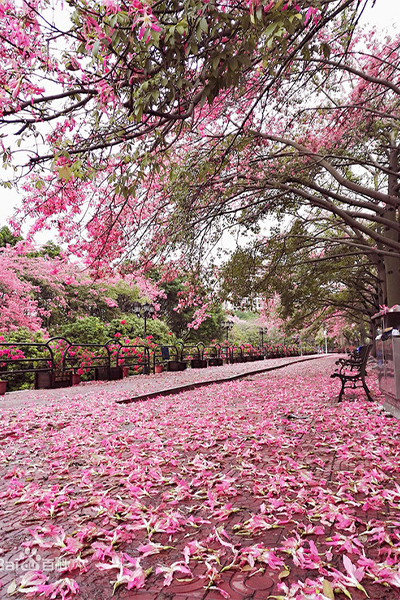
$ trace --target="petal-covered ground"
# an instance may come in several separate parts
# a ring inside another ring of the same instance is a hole
[[[111,386],[102,395],[64,399],[63,403],[39,404],[4,409],[0,432],[1,454],[0,513],[2,525],[0,564],[1,597],[72,598],[87,600],[118,598],[160,599],[267,598],[319,599],[400,598],[400,424],[385,414],[379,402],[367,402],[362,391],[348,395],[342,404],[335,403],[340,385],[329,378],[335,359],[328,357],[288,367],[276,372],[129,405],[116,405]],[[378,398],[376,382],[372,376],[368,383]]]

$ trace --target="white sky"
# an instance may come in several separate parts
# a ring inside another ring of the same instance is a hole
[[[363,21],[372,25],[383,32],[387,31],[388,33],[393,35],[399,33],[400,29],[400,0],[377,0],[374,7],[371,6],[373,0],[365,12]],[[19,204],[19,198],[16,191],[0,188],[0,227],[6,224],[8,219],[13,215],[14,210]],[[37,236],[37,243],[44,243],[51,238],[51,232],[46,231]],[[7,178],[8,173],[4,171],[4,178]]]

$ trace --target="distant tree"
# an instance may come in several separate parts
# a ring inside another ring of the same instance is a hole
[[[218,304],[210,303],[206,310],[206,316],[196,325],[196,313],[202,306],[202,302],[205,298],[206,304],[210,291],[200,285],[193,296],[192,294],[190,302],[186,297],[188,291],[188,287],[185,283],[183,278],[176,278],[171,281],[161,283],[161,287],[164,292],[165,296],[160,298],[160,315],[164,317],[171,331],[178,338],[186,342],[196,342],[198,341],[209,342],[216,337],[220,330],[220,326],[224,316],[221,308]]]
[[[15,236],[11,231],[8,226],[4,226],[0,228],[0,247],[5,247],[6,245],[15,246],[18,242],[22,241],[22,237],[20,236]]]
[[[379,311],[379,280],[374,266],[357,249],[353,249],[346,244],[347,240],[341,228],[336,227],[334,222],[320,222],[313,218],[311,223],[303,218],[296,221],[282,233],[277,233],[268,240],[258,240],[251,245],[237,250],[221,270],[223,281],[222,292],[225,298],[257,297],[272,298],[276,293],[279,298],[279,313],[283,321],[281,326],[288,331],[299,331],[314,321],[314,331],[321,327],[321,323],[337,320],[339,314],[348,321],[358,323],[362,321],[369,327],[371,316]],[[268,315],[268,309],[264,312]]]
[[[104,344],[108,339],[108,335],[106,326],[98,317],[86,316],[64,325],[59,328],[57,332],[58,334],[72,342],[84,344]]]
[[[47,257],[31,257],[32,248],[19,242],[12,246],[7,246],[0,249],[0,331],[6,331],[24,327],[33,331],[40,329],[44,320],[53,306],[66,304],[63,293],[65,279],[70,273],[69,268],[62,261],[51,259]],[[40,286],[44,289],[51,290],[51,300],[46,297],[41,304],[35,296],[39,292]]]
[[[170,331],[168,325],[160,319],[148,319],[146,323],[146,338],[144,335],[144,319],[130,315],[120,320],[114,319],[108,324],[106,329],[108,337],[112,339],[116,339],[122,343],[136,343],[140,345],[149,343],[162,344],[169,344],[176,341],[175,335],[170,335]]]

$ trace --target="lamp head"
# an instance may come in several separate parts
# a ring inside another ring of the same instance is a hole
[[[132,307],[133,312],[136,316],[140,316],[141,314],[142,305],[138,302],[136,300],[133,304],[133,309]]]

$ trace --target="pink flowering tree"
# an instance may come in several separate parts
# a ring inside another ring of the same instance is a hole
[[[94,319],[90,326],[92,341],[99,341],[95,329],[97,324],[104,332],[100,337],[108,335],[104,325],[110,320],[132,312],[133,303],[143,298],[154,303],[156,314],[159,309],[159,300],[163,293],[158,286],[138,273],[121,275],[117,273],[106,281],[94,278],[84,267],[82,263],[70,261],[56,246],[49,244],[43,247],[38,247],[19,241],[13,246],[8,244],[0,249],[0,289],[1,299],[0,331],[7,332],[23,328],[33,331],[44,330],[51,334],[59,335],[68,330],[68,326],[83,318]],[[84,327],[74,326],[83,335]]]
[[[174,249],[174,259],[189,249],[201,250],[225,228],[219,217],[227,218],[231,227],[233,214],[240,214],[239,226],[253,226],[266,209],[256,210],[248,199],[257,197],[256,206],[266,199],[265,179],[274,181],[279,195],[265,202],[269,210],[282,210],[278,200],[295,194],[302,185],[282,188],[282,174],[287,175],[287,152],[275,152],[279,144],[298,157],[299,168],[321,166],[316,152],[325,147],[321,127],[310,147],[306,146],[311,120],[296,117],[305,113],[305,106],[297,107],[290,86],[299,91],[323,63],[329,73],[326,89],[338,80],[336,66],[349,59],[347,74],[357,77],[352,66],[353,44],[331,40],[335,19],[343,16],[341,23],[343,36],[351,29],[362,3],[355,0],[301,0],[294,2],[205,3],[199,0],[191,0],[184,13],[173,5],[133,3],[127,11],[117,1],[96,5],[69,4],[62,21],[57,11],[49,18],[42,4],[15,6],[9,0],[1,5],[2,48],[0,52],[0,72],[4,84],[1,99],[0,125],[4,131],[3,152],[5,165],[21,167],[21,187],[25,195],[24,206],[14,223],[17,231],[24,217],[34,218],[30,234],[47,227],[55,228],[65,248],[96,268],[98,277],[108,275],[125,261],[127,255],[138,257],[141,273],[156,263],[170,266],[168,249]],[[208,313],[207,301],[198,307],[192,325],[195,329]],[[296,147],[282,135],[293,121],[296,125]],[[12,143],[12,134],[18,136],[19,153]],[[268,175],[260,178],[260,164]],[[181,261],[186,271],[191,261]],[[266,162],[263,151],[271,158]]]
[[[267,94],[276,79],[287,74],[294,57],[298,55],[307,60],[310,41],[315,40],[322,52],[327,50],[327,42],[317,40],[318,33],[336,16],[347,10],[354,16],[359,8],[357,0],[298,0],[231,3],[222,0],[212,3],[190,0],[183,13],[181,7],[167,1],[157,4],[134,1],[128,8],[114,0],[100,4],[72,2],[52,12],[40,0],[19,6],[8,0],[0,6],[0,75],[2,86],[0,101],[0,123],[4,164],[21,167],[20,175],[30,175],[22,182],[26,198],[23,211],[15,222],[17,228],[24,214],[34,219],[33,232],[40,228],[55,227],[70,251],[87,258],[91,265],[104,259],[103,266],[142,249],[148,258],[154,256],[169,238],[170,206],[156,194],[164,184],[163,169],[172,166],[168,151],[189,127],[195,132],[202,131],[204,114],[214,115],[225,93],[232,89],[247,89],[247,75],[253,74]],[[150,241],[147,234],[154,227]]]
[[[30,246],[26,246],[20,241],[14,247],[8,246],[0,248],[0,293],[1,297],[0,330],[5,331],[24,327],[33,331],[40,329],[44,318],[48,317],[52,308],[58,305],[64,306],[64,282],[67,275],[68,269],[62,259],[52,259],[47,256],[35,255],[35,249]],[[41,288],[51,290],[51,298],[39,301],[37,294]]]

